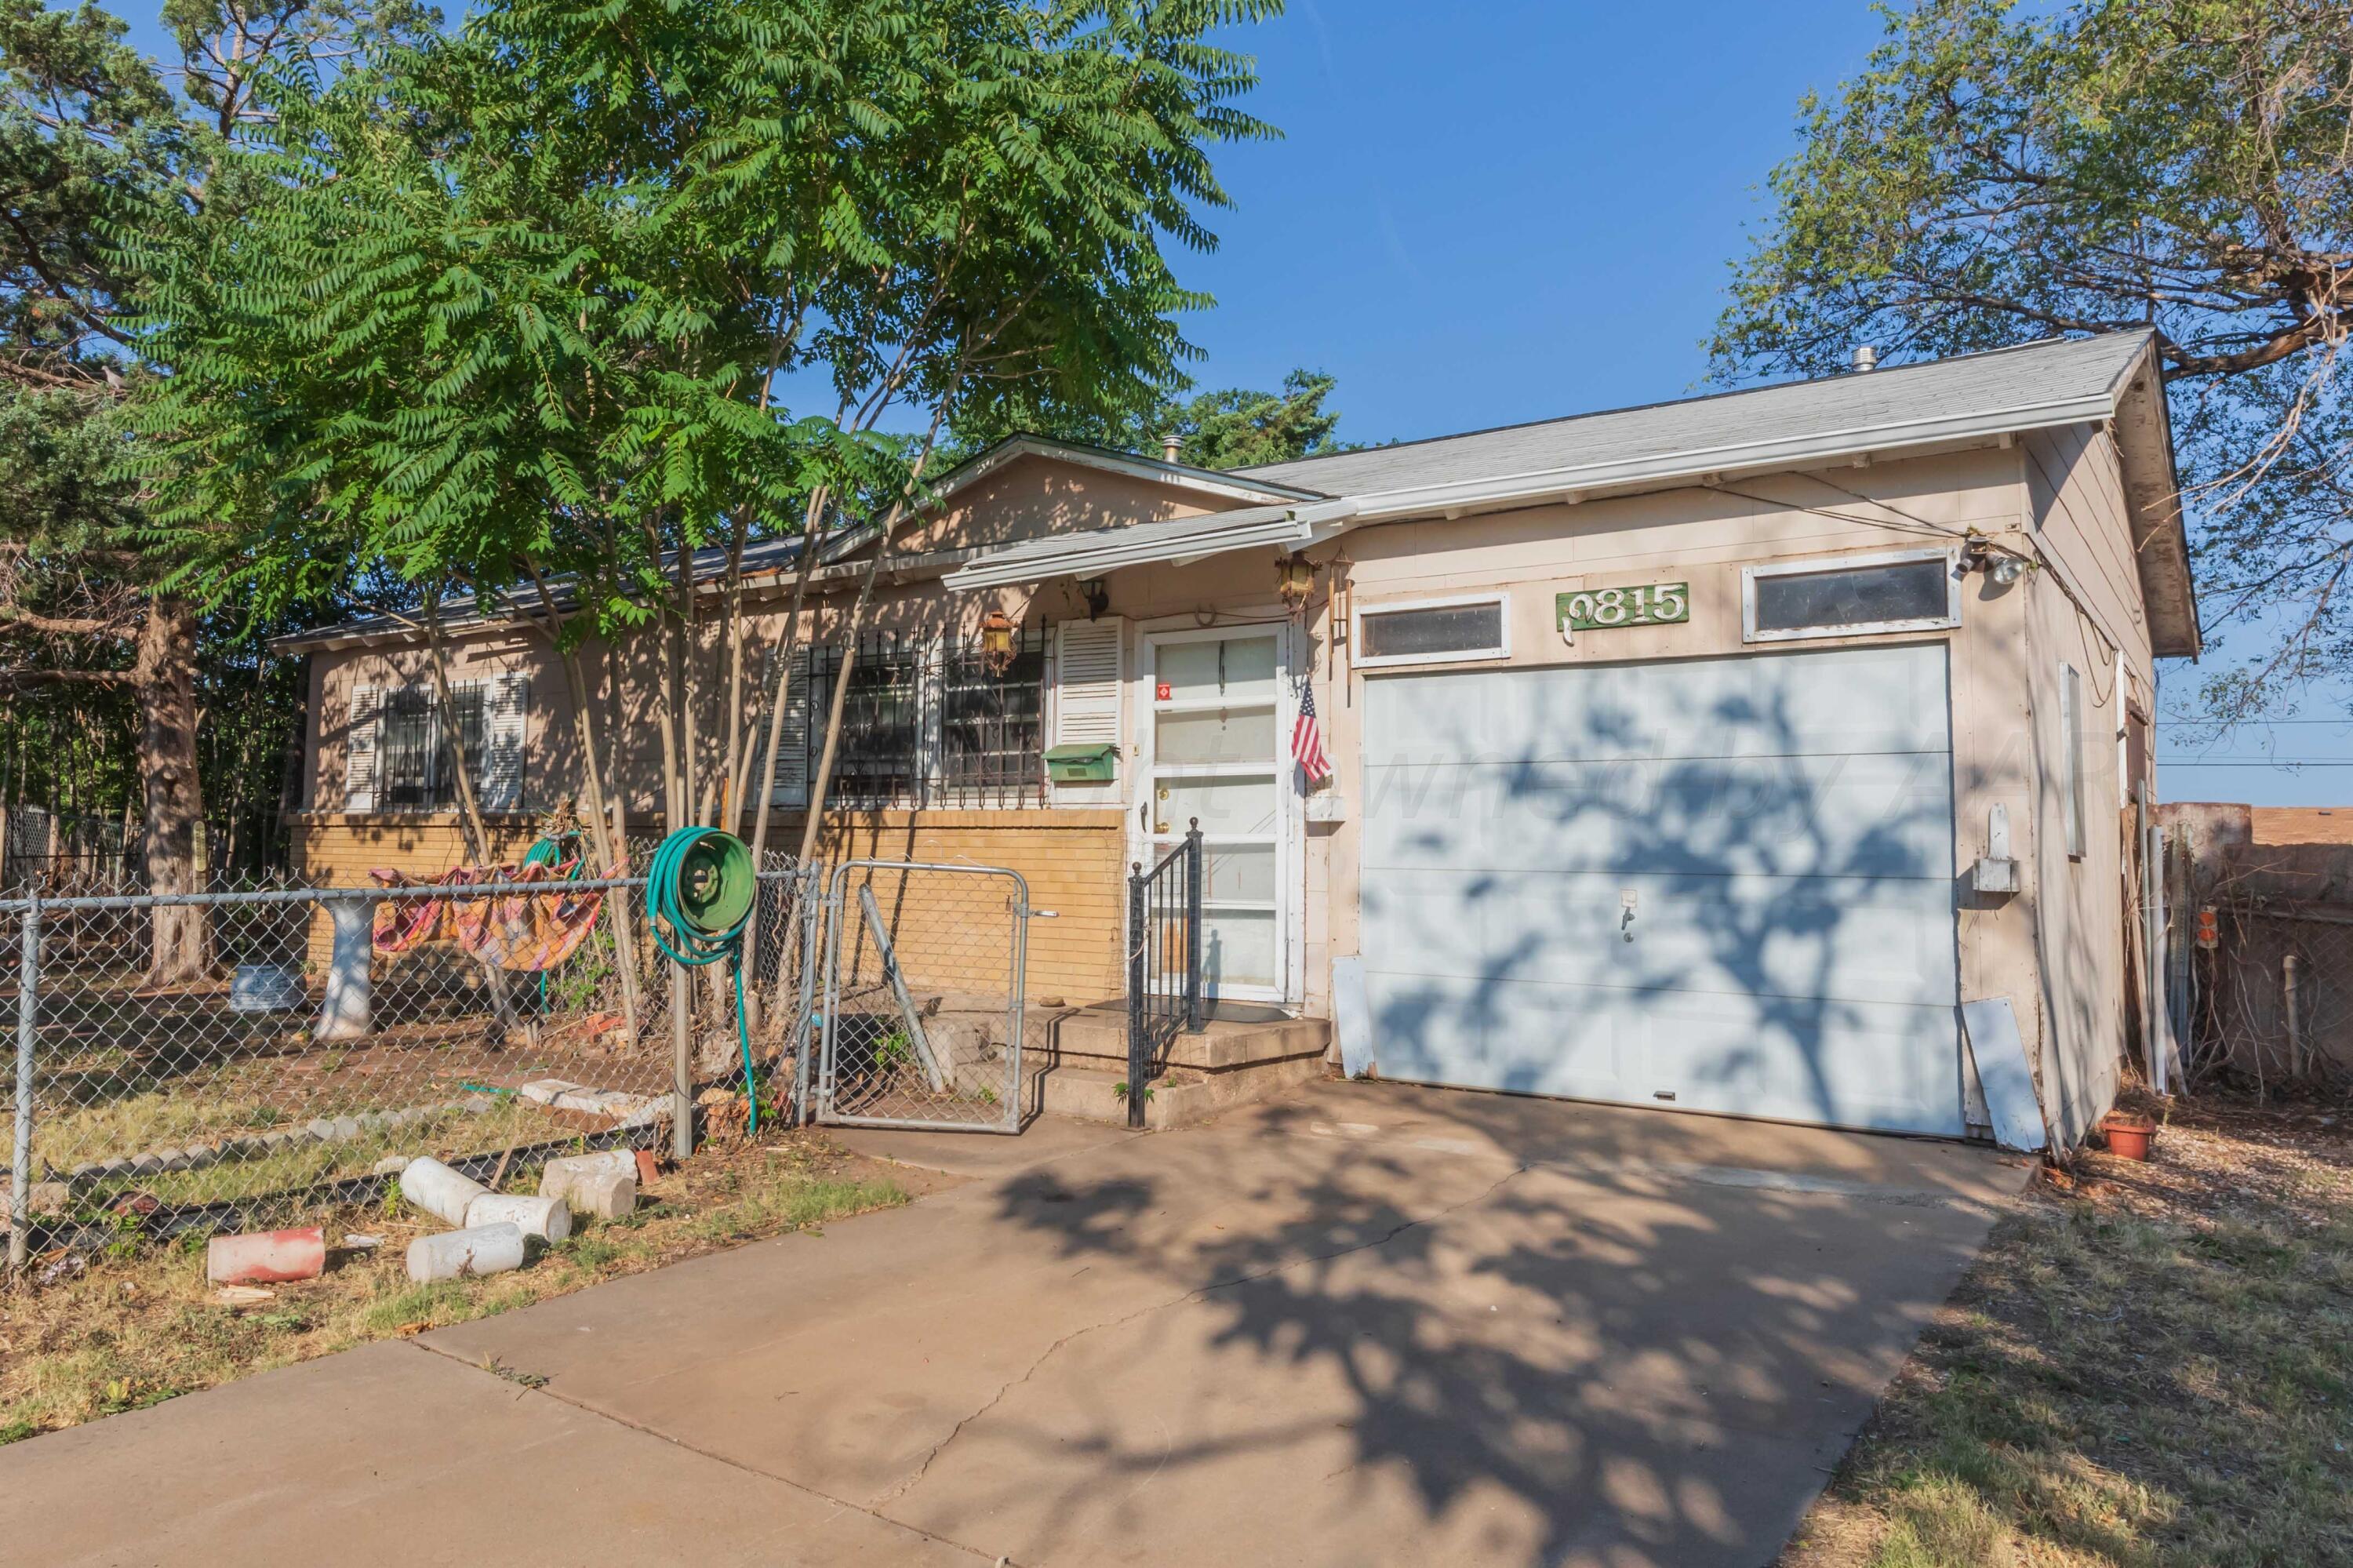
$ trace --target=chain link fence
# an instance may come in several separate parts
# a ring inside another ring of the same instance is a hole
[[[543,883],[345,889],[286,885],[209,894],[0,900],[0,1016],[16,1026],[5,1109],[13,1138],[7,1202],[12,1260],[32,1248],[282,1224],[381,1196],[406,1159],[427,1153],[476,1175],[580,1149],[669,1141],[700,1084],[741,1093],[733,981],[720,964],[678,982],[645,927],[642,877]],[[788,1097],[817,978],[809,969],[818,877],[771,862],[746,938],[744,980],[754,1062],[765,1097]],[[349,927],[338,962],[337,909]]]
[[[1014,871],[969,865],[857,861],[837,866],[828,883],[827,904],[831,938],[816,1110],[821,1119],[851,1125],[1018,1131],[1021,1124],[1025,944],[1029,909],[1027,883]]]

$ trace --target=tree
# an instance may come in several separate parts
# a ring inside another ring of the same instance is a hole
[[[955,430],[950,463],[974,454],[1006,436],[1019,431],[1156,456],[1172,436],[1178,441],[1178,460],[1193,466],[1218,469],[1250,467],[1354,450],[1356,445],[1335,438],[1340,414],[1323,406],[1336,386],[1335,376],[1302,368],[1288,373],[1279,392],[1234,387],[1185,397],[1191,383],[1167,390],[1141,409],[1126,409],[1111,418],[1077,418],[1009,402],[993,410],[989,423],[967,423]]]
[[[1773,173],[1774,218],[1734,273],[1733,299],[1711,342],[1719,376],[1839,370],[1857,342],[1924,355],[1964,352],[2056,334],[2154,326],[2179,451],[2209,621],[2240,621],[2278,641],[2245,668],[2209,688],[2221,717],[2245,713],[2353,655],[2346,574],[2353,566],[2353,413],[2340,376],[2353,302],[2353,15],[2339,0],[2078,0],[2063,7],[2019,10],[2001,0],[1926,0],[1889,16],[1884,41],[1833,101],[1804,101],[1799,152]]]
[[[281,79],[259,90],[275,119],[238,176],[257,195],[241,225],[164,251],[142,342],[176,368],[142,413],[164,519],[216,597],[318,589],[351,562],[383,556],[436,607],[447,588],[554,608],[541,586],[561,573],[582,589],[560,636],[653,639],[669,821],[736,819],[753,790],[738,562],[746,542],[844,516],[891,530],[914,509],[940,432],[1015,403],[1068,419],[1112,419],[1152,404],[1174,383],[1184,346],[1169,318],[1203,302],[1175,283],[1161,242],[1208,243],[1196,209],[1221,203],[1205,148],[1264,129],[1227,103],[1251,80],[1247,63],[1201,37],[1268,5],[745,0],[688,10],[640,0],[614,17],[528,0],[480,13],[456,37],[379,53],[319,88]],[[831,406],[794,414],[774,397],[783,370],[831,383]],[[701,548],[726,551],[727,579],[714,604],[683,566]],[[910,412],[928,431],[910,441],[880,433]],[[691,699],[717,687],[716,716]]]
[[[1334,436],[1341,416],[1323,407],[1337,382],[1332,376],[1296,368],[1285,376],[1281,393],[1234,388],[1201,394],[1182,405],[1164,429],[1179,437],[1181,461],[1200,467],[1223,470],[1281,462],[1351,450]]]
[[[154,367],[133,351],[126,321],[146,280],[123,237],[139,234],[151,252],[167,238],[236,221],[239,193],[216,179],[224,154],[259,114],[249,90],[257,73],[293,63],[318,69],[382,32],[432,25],[432,14],[398,0],[372,16],[339,0],[282,0],[249,9],[234,0],[172,0],[164,19],[181,44],[183,92],[175,96],[159,69],[124,43],[122,24],[94,6],[53,13],[37,0],[0,0],[0,380],[1,417],[18,486],[47,503],[0,517],[0,554],[9,565],[0,587],[0,687],[16,694],[67,688],[124,691],[135,699],[148,880],[155,891],[187,891],[201,880],[196,832],[203,819],[196,666],[198,615],[169,582],[170,564],[142,546],[139,498],[116,460],[127,431],[117,405],[125,389]],[[209,964],[201,910],[174,906],[154,912],[149,980],[159,983],[196,979]]]
[[[1018,404],[1058,418],[1111,420],[1152,404],[1177,381],[1175,312],[1205,302],[1175,283],[1161,243],[1208,244],[1197,210],[1221,203],[1207,146],[1264,130],[1226,101],[1250,84],[1248,61],[1203,41],[1209,28],[1265,13],[1272,1],[732,0],[691,8],[646,0],[585,14],[558,0],[519,0],[478,13],[457,36],[375,51],[322,84],[279,75],[255,90],[273,119],[233,167],[251,200],[239,225],[160,249],[141,343],[175,373],[150,387],[139,415],[160,522],[213,600],[324,591],[356,563],[380,558],[419,590],[419,618],[445,687],[439,608],[453,592],[515,604],[553,638],[585,695],[575,652],[586,636],[636,647],[654,671],[667,824],[740,822],[747,801],[768,800],[788,673],[763,712],[749,708],[757,666],[792,670],[798,615],[763,661],[746,644],[741,560],[751,540],[839,524],[873,529],[873,562],[847,616],[854,631],[944,429]],[[776,397],[785,371],[829,386],[831,405],[794,412]],[[574,704],[593,802],[601,790],[590,704]],[[812,790],[811,832],[824,803],[836,736],[829,730]],[[715,595],[689,565],[704,549],[724,552]],[[798,611],[817,555],[809,549],[793,595]],[[912,417],[924,430],[913,440],[882,431]],[[570,580],[568,612],[549,583]]]

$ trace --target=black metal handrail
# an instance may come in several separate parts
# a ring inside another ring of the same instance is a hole
[[[1203,1028],[1201,912],[1205,869],[1203,836],[1196,818],[1184,839],[1147,872],[1136,862],[1128,881],[1127,980],[1128,1020],[1127,1123],[1132,1128],[1145,1126],[1146,1086],[1165,1059],[1166,1050],[1179,1033]]]

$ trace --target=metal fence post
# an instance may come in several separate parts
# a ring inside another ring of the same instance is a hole
[[[681,1161],[691,1157],[694,1148],[692,1078],[691,981],[684,966],[670,959],[670,1000],[673,1054],[672,1068],[674,1109],[672,1135],[672,1154]]]
[[[1145,1021],[1147,969],[1147,899],[1149,884],[1136,863],[1128,880],[1127,981],[1128,1000],[1126,1104],[1126,1126],[1137,1129],[1145,1126],[1145,1086],[1151,1054]]]
[[[21,934],[8,1257],[11,1269],[21,1270],[27,1259],[29,1242],[34,1078],[34,1056],[37,1021],[37,978],[41,915],[37,892],[26,901]]]
[[[1205,842],[1197,817],[1190,820],[1187,842],[1187,856],[1186,902],[1186,1027],[1188,1032],[1199,1033],[1205,1025],[1202,962],[1202,913],[1205,876]]]
[[[817,984],[825,926],[823,869],[810,866],[796,874],[801,947],[797,1016],[793,1033],[795,1062],[791,1126],[805,1126],[810,1118],[811,1057],[821,1035],[822,1021],[818,1015]]]

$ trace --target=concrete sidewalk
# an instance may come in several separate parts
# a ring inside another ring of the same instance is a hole
[[[906,1208],[623,1279],[523,1311],[343,1355],[0,1450],[0,1488],[44,1506],[16,1516],[0,1560],[40,1563],[1758,1563],[1771,1557],[2028,1168],[1951,1146],[1378,1085],[1328,1085],[1204,1128],[1146,1137],[1049,1125],[1018,1140],[858,1134],[867,1151],[956,1168],[972,1181]],[[548,1380],[523,1387],[487,1367]]]

